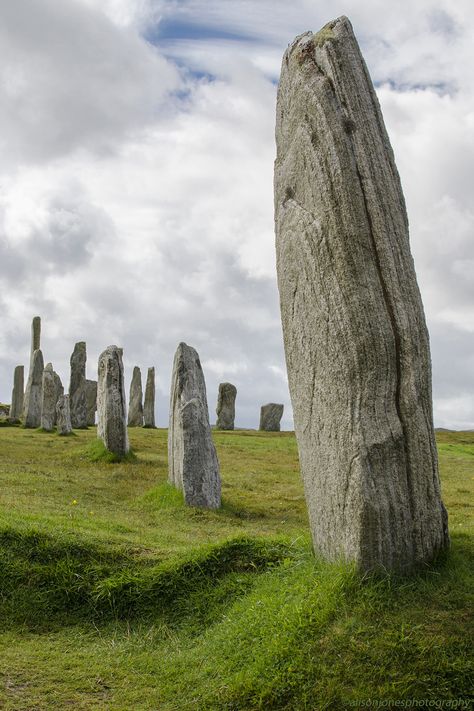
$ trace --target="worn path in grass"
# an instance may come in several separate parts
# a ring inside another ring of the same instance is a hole
[[[316,561],[311,552],[295,440],[292,433],[214,432],[223,477],[223,510],[214,513],[184,508],[180,494],[166,484],[166,430],[129,429],[136,460],[120,464],[93,462],[95,430],[79,431],[69,438],[14,427],[1,427],[0,440],[0,709],[180,709],[343,709],[365,699],[464,699],[470,691],[473,525],[474,433],[438,433],[444,499],[448,507],[453,544],[449,556],[408,579],[376,578],[362,580],[349,566]]]

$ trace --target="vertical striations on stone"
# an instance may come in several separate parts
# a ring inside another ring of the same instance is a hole
[[[128,417],[128,426],[135,427],[139,427],[143,426],[143,398],[141,372],[139,366],[134,366],[130,389],[130,393]]]
[[[30,362],[31,362],[35,351],[41,349],[40,337],[41,339],[41,319],[39,316],[35,316],[32,321],[31,332],[31,339]]]
[[[218,461],[215,448],[212,440],[204,376],[197,351],[184,343],[180,343],[176,352],[173,365],[170,399],[170,414],[168,436],[168,450],[169,482],[183,490],[185,503],[191,506],[215,509],[219,507],[221,502],[221,486]]]
[[[223,430],[234,430],[235,410],[235,403],[237,392],[236,387],[230,383],[219,383],[218,398],[216,410],[217,417],[216,428]]]
[[[52,431],[54,428],[56,420],[56,407],[59,395],[57,389],[57,384],[52,364],[48,363],[43,370],[42,381],[42,395],[41,418],[41,428],[47,431]]]
[[[60,376],[53,370],[53,375],[55,391],[55,400],[56,404],[54,416],[54,424],[56,427],[57,421],[57,404],[60,398],[64,393],[64,388],[61,381]]]
[[[122,349],[112,345],[107,347],[99,357],[98,368],[97,403],[98,422],[97,435],[103,442],[107,450],[121,456],[125,455],[129,450],[129,445],[127,429],[126,404],[123,366],[122,357]]]
[[[436,451],[432,421],[431,370],[428,335],[409,244],[406,209],[396,165],[375,92],[348,19],[342,16],[315,34],[309,32],[297,37],[284,54],[277,104],[275,183],[275,220],[278,282],[288,375],[301,465],[314,545],[327,558],[343,557],[354,560],[362,570],[381,568],[404,571],[429,560],[448,544],[447,515],[441,500]]]
[[[87,426],[95,426],[95,415],[97,408],[97,381],[88,379],[86,379],[86,394],[87,416]]]
[[[87,427],[87,412],[86,389],[86,362],[87,358],[85,341],[76,343],[70,359],[70,377],[69,394],[70,400],[71,422],[73,428],[83,429]]]
[[[41,424],[42,390],[42,382],[44,366],[43,356],[41,350],[35,350],[32,357],[29,376],[26,388],[24,400],[24,410],[23,423],[25,428],[39,428]]]
[[[269,403],[261,406],[260,417],[259,430],[264,431],[271,431],[273,432],[280,431],[280,423],[284,409],[284,404]]]
[[[144,427],[149,428],[155,428],[155,368],[153,367],[148,368],[144,402],[144,409],[143,413],[144,417]]]
[[[56,409],[57,433],[62,436],[69,435],[72,431],[70,412],[70,400],[69,395],[61,394],[57,402]]]
[[[24,398],[24,365],[19,365],[15,367],[14,374],[13,385],[9,418],[10,422],[15,423],[19,423],[23,416]]]

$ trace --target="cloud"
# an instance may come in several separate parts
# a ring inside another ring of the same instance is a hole
[[[128,383],[134,365],[157,367],[157,422],[167,424],[170,371],[176,345],[183,340],[198,349],[206,377],[212,421],[219,381],[229,380],[237,385],[237,425],[257,427],[262,402],[284,402],[283,428],[292,428],[276,286],[273,225],[274,109],[282,51],[295,34],[319,26],[345,11],[351,18],[374,79],[399,166],[410,218],[412,247],[431,333],[436,418],[439,426],[474,426],[472,253],[473,115],[472,45],[473,10],[467,1],[424,0],[393,5],[378,0],[362,3],[298,2],[173,0],[71,0],[67,4],[44,0],[19,1],[0,8],[5,60],[0,69],[0,150],[0,299],[4,323],[0,337],[0,399],[8,402],[14,365],[28,360],[30,319],[37,313],[43,316],[43,350],[67,382],[69,357],[76,340],[88,343],[88,376],[94,378],[99,353],[111,343],[123,346]]]

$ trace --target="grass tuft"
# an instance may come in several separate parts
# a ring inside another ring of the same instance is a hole
[[[92,462],[118,463],[129,462],[137,462],[137,457],[131,448],[124,456],[108,451],[101,439],[95,439],[90,442],[84,450],[84,453],[88,458]]]

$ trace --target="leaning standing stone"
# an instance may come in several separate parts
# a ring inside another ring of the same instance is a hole
[[[87,415],[87,426],[95,426],[95,415],[97,408],[97,381],[93,380],[86,379],[86,393]]]
[[[48,363],[44,369],[42,379],[42,396],[41,419],[41,428],[47,431],[52,431],[55,425],[57,397],[57,386],[54,376],[55,374],[51,363]]]
[[[87,412],[86,389],[86,342],[76,343],[70,359],[70,383],[69,390],[71,417],[72,427],[82,429],[87,428]]]
[[[155,368],[153,367],[148,368],[144,402],[144,427],[149,428],[155,428]]]
[[[280,422],[283,414],[284,406],[283,404],[269,403],[268,404],[261,406],[259,429],[265,431],[280,431]]]
[[[41,424],[42,393],[42,382],[44,366],[43,356],[41,350],[35,350],[32,358],[29,376],[24,399],[24,427],[29,428],[39,428]]]
[[[217,429],[226,430],[234,430],[235,410],[235,403],[237,391],[236,387],[232,384],[226,382],[219,385],[217,408],[216,407],[217,420],[216,425]]]
[[[176,352],[173,365],[170,400],[170,414],[168,438],[169,482],[183,490],[185,503],[191,506],[215,509],[219,507],[221,502],[221,486],[218,461],[211,434],[204,377],[197,351],[184,343],[180,343]]]
[[[18,423],[23,416],[24,396],[24,365],[19,365],[15,367],[14,378],[9,419],[13,423]]]
[[[97,434],[109,451],[120,456],[125,455],[129,450],[127,427],[126,406],[122,353],[122,349],[113,345],[108,347],[99,357],[98,370],[97,405],[98,419]]]
[[[139,366],[134,366],[130,389],[130,393],[128,417],[128,426],[137,427],[141,427],[143,424],[143,398],[142,387],[141,372]]]
[[[448,543],[447,514],[441,501],[436,448],[432,424],[431,373],[428,335],[409,245],[407,216],[400,181],[379,104],[349,21],[344,16],[326,25],[318,34],[306,33],[296,38],[284,54],[277,104],[275,183],[275,214],[278,280],[288,374],[301,467],[315,548],[329,559],[345,558],[355,560],[360,569],[407,570],[432,559]]]
[[[57,431],[59,435],[69,435],[72,431],[70,412],[70,400],[69,395],[61,394],[56,406],[57,420]]]

